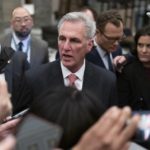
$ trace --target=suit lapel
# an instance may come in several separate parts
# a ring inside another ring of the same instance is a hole
[[[101,67],[104,67],[105,69],[105,66],[101,57],[99,53],[98,52],[96,47],[93,47],[91,53],[91,58],[93,54],[92,62],[97,65]]]
[[[32,67],[36,66],[42,63],[43,59],[43,52],[41,48],[42,46],[40,42],[39,44],[39,41],[34,38],[33,36],[31,39],[30,55],[30,61],[31,67]]]
[[[37,57],[39,56],[35,53],[37,52],[38,54],[37,49],[37,48],[35,44],[34,39],[31,38],[31,42],[30,53],[30,64],[32,68],[34,63],[35,65],[36,63],[36,57]]]
[[[99,65],[100,66],[104,67],[105,68],[104,62],[103,61],[101,57],[95,47],[95,58]]]
[[[9,35],[5,37],[7,38],[1,43],[3,45],[1,46],[5,46],[8,45],[6,46],[11,47],[12,34],[7,34]]]
[[[92,85],[96,83],[92,81],[94,80],[92,79],[94,75],[93,72],[94,74],[93,68],[92,68],[90,63],[87,61],[86,62],[86,63],[84,75],[83,86],[83,90],[86,89],[90,89],[96,85]],[[91,79],[93,80],[90,80]]]

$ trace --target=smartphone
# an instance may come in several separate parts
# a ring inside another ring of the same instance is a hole
[[[16,134],[17,141],[16,148],[15,150],[50,150],[58,146],[60,140],[62,135],[62,129],[57,125],[49,122],[31,113],[28,113],[22,120],[17,129]]]
[[[28,107],[27,109],[25,109],[20,112],[16,114],[11,117],[8,118],[1,123],[1,124],[5,123],[14,119],[20,118],[24,116],[28,113],[29,109]]]
[[[141,115],[141,119],[138,125],[138,127],[135,137],[135,139],[142,141],[149,141],[150,143],[150,111],[135,111],[134,110],[133,115],[136,114],[140,114]]]

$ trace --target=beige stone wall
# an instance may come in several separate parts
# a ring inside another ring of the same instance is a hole
[[[1,3],[0,8],[0,33],[2,33],[5,29],[9,27],[9,22],[11,15],[12,10],[17,6],[21,5],[20,4],[20,0],[0,0],[0,5]]]

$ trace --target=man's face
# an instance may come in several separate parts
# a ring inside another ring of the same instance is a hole
[[[108,52],[112,52],[116,51],[119,45],[119,43],[122,39],[124,35],[123,30],[123,25],[120,21],[120,25],[121,26],[117,27],[111,23],[107,23],[105,27],[105,30],[103,31],[98,30],[96,36],[96,40],[97,44],[101,46],[102,48]]]
[[[75,72],[82,66],[86,53],[88,53],[91,49],[93,45],[93,41],[91,39],[87,39],[86,34],[85,28],[83,24],[84,23],[78,22],[71,22],[65,21],[60,28],[59,33],[58,40],[58,44],[60,56],[62,62],[64,66],[68,68],[70,71]]]
[[[139,60],[143,63],[147,63],[150,64],[150,36],[146,35],[145,36],[141,36],[138,40],[137,47],[138,56]]]
[[[16,34],[19,38],[23,38],[27,37],[30,33],[33,26],[33,21],[30,15],[26,10],[22,8],[19,8],[15,10],[13,14],[11,22],[11,26]]]

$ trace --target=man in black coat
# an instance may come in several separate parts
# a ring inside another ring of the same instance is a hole
[[[28,71],[25,78],[24,82],[24,86],[22,88],[22,92],[20,95],[20,102],[18,102],[18,111],[25,108],[30,106],[35,97],[39,96],[43,91],[47,90],[47,88],[55,88],[61,86],[69,86],[69,77],[71,73],[77,78],[74,82],[74,86],[79,90],[83,91],[86,89],[90,91],[104,104],[105,108],[107,108],[113,105],[117,105],[116,79],[114,74],[108,71],[98,67],[92,64],[85,60],[85,56],[91,49],[93,45],[93,38],[95,34],[96,29],[95,22],[91,20],[82,13],[80,12],[73,12],[65,15],[60,21],[58,25],[58,43],[60,56],[60,60],[54,62],[39,66],[37,69]]]
[[[11,99],[13,107],[13,109],[15,109],[17,98],[18,100],[18,96],[22,82],[24,74],[24,73],[29,67],[29,65],[26,59],[26,54],[22,52],[15,52],[12,48],[8,47],[1,47],[0,50],[0,73],[4,75],[6,82],[7,80],[8,90],[11,95]]]

